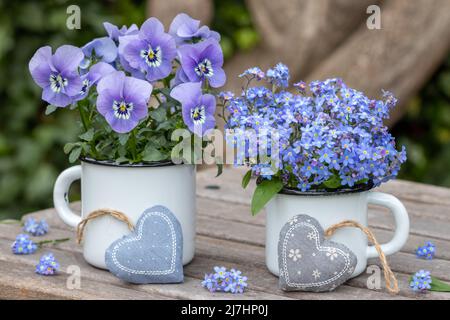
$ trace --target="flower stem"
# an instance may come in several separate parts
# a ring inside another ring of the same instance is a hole
[[[56,245],[60,243],[65,242],[71,239],[69,238],[61,238],[63,239],[46,240],[38,242],[37,243],[38,246],[41,247],[46,244]]]
[[[130,145],[130,150],[132,157],[133,162],[137,162],[137,155],[136,138],[136,129],[133,129],[131,132],[129,141]]]

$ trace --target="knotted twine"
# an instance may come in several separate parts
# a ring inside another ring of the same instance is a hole
[[[374,235],[370,229],[353,220],[346,220],[331,226],[325,231],[325,235],[329,237],[333,235],[337,229],[345,227],[354,227],[358,228],[365,233],[369,240],[375,247],[379,255],[383,269],[387,291],[397,295],[399,291],[398,282],[387,261],[386,257]],[[110,209],[99,209],[92,212],[77,225],[77,243],[80,244],[83,238],[84,230],[88,222],[99,217],[109,215],[117,219],[117,220],[125,222],[130,230],[134,231],[134,226],[126,215],[118,210]]]
[[[329,237],[333,235],[337,229],[345,227],[354,227],[358,228],[365,233],[369,241],[374,245],[376,250],[378,253],[383,269],[386,286],[388,292],[394,294],[398,294],[399,292],[398,282],[395,275],[392,271],[388,263],[385,255],[381,248],[381,246],[376,239],[374,235],[370,229],[353,220],[346,220],[339,223],[335,224],[331,226],[325,231],[325,236]]]
[[[117,210],[111,209],[100,209],[93,211],[77,225],[77,243],[80,244],[83,238],[84,230],[88,222],[99,217],[109,215],[115,218],[120,221],[125,222],[130,230],[133,231],[134,227],[134,226],[125,214]]]

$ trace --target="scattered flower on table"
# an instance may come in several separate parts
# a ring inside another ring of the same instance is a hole
[[[44,254],[40,259],[39,263],[36,266],[36,273],[43,275],[53,275],[57,273],[59,269],[59,264],[52,253],[47,253],[49,254]]]
[[[435,246],[432,242],[428,242],[423,246],[419,246],[416,250],[416,256],[419,258],[423,258],[429,260],[433,259],[436,251]]]
[[[202,286],[207,289],[211,292],[215,292],[217,291],[221,292],[238,293],[243,293],[245,289],[248,285],[247,282],[248,278],[242,275],[241,271],[232,268],[229,272],[225,267],[221,267],[215,266],[213,274],[205,274],[205,278],[202,282]]]
[[[410,282],[410,288],[415,291],[419,292],[423,292],[423,293],[431,289],[431,285],[432,281],[431,276],[429,271],[425,270],[421,270],[417,272],[416,272],[414,276],[412,278]]]
[[[13,253],[16,254],[20,255],[31,254],[35,253],[38,247],[38,245],[30,239],[30,237],[26,234],[19,234],[16,238],[11,247]]]
[[[25,221],[23,229],[24,231],[29,233],[33,235],[34,236],[42,236],[48,233],[49,227],[45,219],[43,219],[39,221],[35,219],[32,216]]]

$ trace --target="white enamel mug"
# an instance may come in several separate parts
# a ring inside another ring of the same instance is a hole
[[[393,215],[396,227],[392,240],[380,246],[386,255],[390,255],[400,250],[406,242],[409,234],[409,217],[403,204],[395,197],[385,193],[370,191],[360,191],[358,192],[345,192],[341,193],[313,195],[306,193],[287,194],[283,193],[278,194],[266,205],[266,265],[273,274],[279,276],[278,255],[278,242],[281,228],[293,217],[302,213],[313,217],[318,220],[321,225],[325,230],[332,225],[347,220],[354,220],[365,226],[369,225],[367,211],[368,203],[388,208]],[[336,231],[331,240],[342,243],[355,253],[358,261],[352,277],[359,275],[367,268],[367,259],[378,257],[378,254],[374,246],[368,245],[367,236],[358,228],[345,227]]]
[[[183,236],[183,265],[188,263],[194,258],[195,244],[196,206],[195,196],[196,178],[195,165],[175,165],[171,164],[147,165],[117,165],[110,163],[84,159],[80,164],[63,171],[57,179],[54,188],[54,206],[60,217],[66,224],[76,228],[80,221],[95,210],[105,208],[118,210],[126,214],[134,225],[144,210],[156,205],[163,205],[173,212],[181,224]],[[86,224],[83,240],[83,252],[85,260],[96,267],[106,269],[105,260],[105,252],[111,243],[125,235],[131,233],[125,223],[109,216],[104,216],[90,221]],[[75,213],[69,208],[67,197],[71,183],[81,178],[81,216]]]

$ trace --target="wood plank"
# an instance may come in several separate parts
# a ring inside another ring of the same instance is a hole
[[[193,262],[185,268],[185,273],[188,277],[188,284],[198,286],[194,291],[204,290],[199,284],[199,280],[193,284],[191,278],[201,279],[205,272],[209,272],[217,265],[226,265],[238,268],[246,274],[251,280],[253,290],[245,294],[245,298],[256,297],[260,299],[270,293],[270,298],[323,299],[383,299],[392,297],[363,289],[341,288],[335,292],[324,295],[311,293],[285,293],[277,288],[277,279],[268,272],[264,264],[264,248],[235,243],[231,246],[225,241],[200,236],[197,242],[197,255]],[[62,244],[52,249],[57,255],[62,267],[70,265],[79,265],[82,271],[82,276],[90,281],[100,281],[118,286],[126,285],[111,274],[94,268],[86,263],[78,249],[74,252],[65,250],[74,250],[75,244]],[[19,256],[5,253],[9,251],[10,242],[14,239],[14,232],[1,232],[2,238],[8,236],[8,240],[0,240],[0,260],[10,259],[16,263],[22,263],[26,262],[32,266],[38,255]],[[173,287],[158,293],[168,295],[173,294]],[[181,294],[177,293],[173,298],[186,298],[185,293]],[[61,235],[67,236],[67,231],[58,230]],[[139,290],[144,290],[145,286],[139,286]]]
[[[141,296],[160,297],[169,297],[175,299],[223,299],[227,300],[244,299],[287,299],[287,297],[278,296],[274,294],[250,290],[243,295],[234,295],[223,293],[210,293],[202,287],[200,281],[203,277],[204,273],[201,276],[195,277],[190,276],[189,272],[185,272],[185,281],[181,284],[149,285],[134,285],[126,283],[117,278],[109,272],[92,267],[83,258],[78,245],[67,243],[63,243],[50,249],[52,250],[60,263],[62,274],[65,275],[64,270],[70,265],[76,265],[80,267],[82,278],[82,289],[85,283],[93,284],[98,283],[109,286],[108,291],[112,294],[123,289],[134,291],[139,291],[137,298]],[[39,258],[39,254],[27,255],[15,255],[11,253],[10,246],[14,235],[1,233],[0,240],[0,261],[10,262],[27,266],[33,276],[39,278],[39,276],[34,274],[34,266]],[[57,298],[63,289],[55,285],[49,288],[49,294],[53,292]],[[75,299],[89,299],[92,297],[87,293],[83,292],[73,298]],[[198,269],[195,259],[190,268]],[[68,232],[59,230],[59,234],[64,233],[66,237]],[[45,277],[50,281],[56,277]],[[47,248],[43,252],[51,251]],[[0,283],[4,280],[0,276]],[[53,232],[57,229],[53,227]],[[6,239],[3,237],[10,236]]]
[[[0,269],[8,272],[0,272],[0,299],[117,299],[121,300],[148,299],[162,299],[162,296],[149,294],[134,290],[119,287],[105,283],[91,280],[82,282],[80,289],[72,290],[67,289],[66,283],[68,275],[62,272],[56,276],[48,277],[36,275],[32,265],[21,262],[12,262],[11,259],[6,259],[0,258]]]

